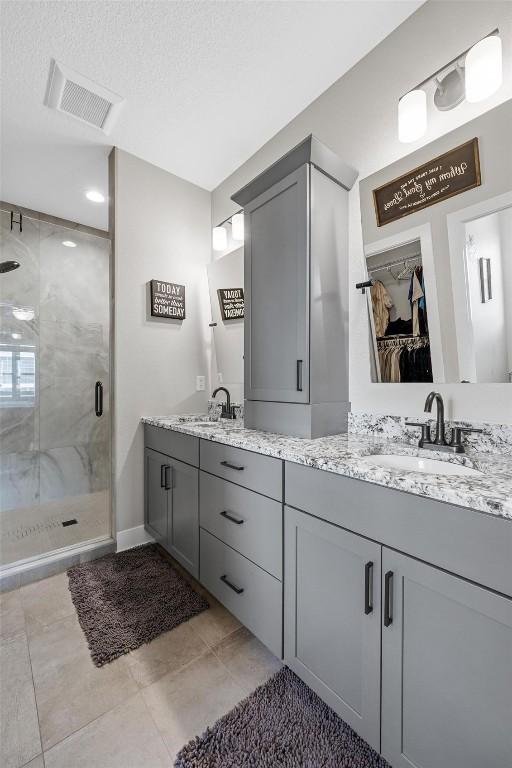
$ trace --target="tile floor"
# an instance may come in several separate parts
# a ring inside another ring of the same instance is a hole
[[[135,651],[99,669],[93,665],[67,586],[67,575],[60,574],[0,595],[0,711],[1,719],[0,764],[5,768],[171,768],[177,751],[190,739],[201,732],[280,668],[280,662],[209,594],[210,609]]]

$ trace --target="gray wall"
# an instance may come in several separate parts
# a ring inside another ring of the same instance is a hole
[[[206,267],[210,260],[210,193],[129,154],[115,149],[115,414],[115,498],[117,531],[143,525],[143,430],[139,419],[145,415],[159,416],[179,412],[206,411],[209,384],[209,311]],[[186,288],[186,319],[181,322],[148,317],[147,284],[153,278],[184,284]],[[206,392],[195,392],[196,375],[207,375]]]
[[[229,196],[311,132],[339,154],[341,158],[358,169],[361,179],[373,173],[512,97],[512,2],[435,2],[429,1],[273,138],[266,145],[214,190],[212,202],[213,221],[222,221],[237,209]],[[397,135],[397,104],[399,97],[495,28],[499,27],[503,42],[504,64],[504,86],[491,98],[478,104],[463,104],[451,112],[431,114],[427,134],[415,145],[400,144]],[[428,384],[372,384],[370,377],[366,304],[358,293],[351,291],[350,320],[351,354],[350,395],[353,411],[404,415],[420,415]],[[455,418],[495,421],[512,420],[509,388],[505,385],[473,385],[447,384],[439,386],[447,402],[448,415]],[[350,194],[350,285],[363,275],[363,256],[358,187],[357,183]]]

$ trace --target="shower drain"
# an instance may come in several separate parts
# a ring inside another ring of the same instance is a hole
[[[29,525],[22,526],[9,530],[5,533],[6,539],[13,541],[23,539],[28,537],[37,536],[54,529],[69,525],[75,524],[78,522],[74,519],[72,520],[62,521],[58,519],[52,519]]]

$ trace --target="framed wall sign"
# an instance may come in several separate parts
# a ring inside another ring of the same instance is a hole
[[[234,288],[222,289],[217,289],[222,318],[224,321],[244,318],[244,292],[242,288]]]
[[[151,280],[150,284],[151,294],[151,316],[167,319],[175,319],[182,320],[186,318],[185,309],[185,286],[169,282],[157,280]]]
[[[403,217],[480,185],[481,181],[478,140],[474,138],[382,186],[373,191],[373,196],[377,225],[382,226]]]

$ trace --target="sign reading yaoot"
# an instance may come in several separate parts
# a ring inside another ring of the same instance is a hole
[[[185,286],[178,284],[156,280],[151,280],[151,315],[162,318],[183,320],[185,317]]]
[[[230,320],[244,318],[244,292],[242,288],[234,288],[232,289],[218,289],[218,294],[221,312],[223,320]]]
[[[478,144],[479,139],[475,138],[384,185],[373,191],[374,203],[378,227],[386,224],[453,196],[480,185],[481,181]]]

